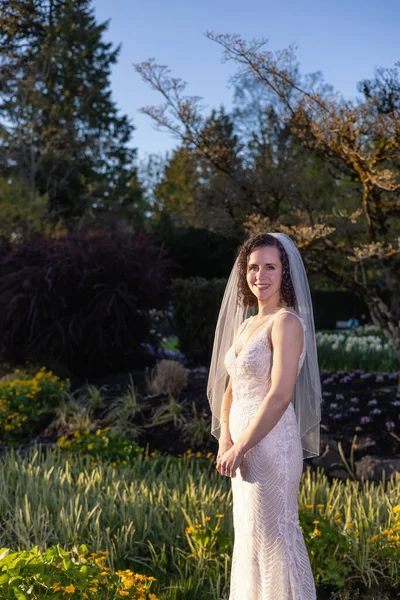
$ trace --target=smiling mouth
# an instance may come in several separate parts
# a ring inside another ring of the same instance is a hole
[[[266,289],[270,287],[269,285],[265,285],[259,286],[261,285],[257,285],[255,286],[259,289]]]

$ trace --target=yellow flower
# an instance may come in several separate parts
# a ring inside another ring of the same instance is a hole
[[[334,522],[336,524],[340,524],[341,523],[341,519],[339,518],[337,519],[335,519]]]
[[[58,591],[58,590],[62,589],[62,587],[59,582],[55,582],[55,584],[54,582],[52,586],[54,590],[54,591]]]
[[[205,519],[204,519],[206,522],[210,520],[210,516],[205,516]]]
[[[208,452],[206,455],[206,459],[208,459],[212,457],[214,453],[212,452]]]
[[[190,534],[192,534],[194,530],[192,526],[188,526],[187,528],[186,526],[185,533]]]
[[[315,534],[313,535],[319,536],[323,535],[322,534],[320,530],[316,529],[315,529],[313,533]]]
[[[377,534],[373,536],[369,539],[368,540],[369,543],[371,543],[375,541],[379,538],[379,534],[378,536]]]
[[[315,520],[314,519],[313,524],[318,524],[321,522],[319,520]]]
[[[307,509],[312,509],[313,508],[313,504],[309,504],[307,505],[306,506]]]
[[[393,512],[396,513],[400,513],[400,504],[397,504],[397,505],[393,507]]]
[[[73,584],[69,584],[71,585],[67,586],[64,588],[67,593],[73,593],[75,592],[75,588]]]
[[[322,508],[325,506],[322,504],[317,504],[317,508]]]
[[[219,513],[217,514],[216,515],[217,518],[221,518],[224,517],[224,514]]]

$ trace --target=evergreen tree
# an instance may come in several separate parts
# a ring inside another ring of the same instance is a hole
[[[117,108],[111,97],[110,78],[111,67],[116,63],[120,47],[114,49],[101,38],[109,23],[96,24],[90,0],[4,0],[0,17],[0,175],[22,178],[29,184],[33,198],[37,192],[48,195],[50,211],[54,218],[62,218],[72,225],[100,213],[124,215],[129,219],[140,219],[144,212],[143,200],[134,165],[136,150],[128,146],[134,127],[125,115],[119,116]]]

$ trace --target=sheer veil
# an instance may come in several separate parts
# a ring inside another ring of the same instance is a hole
[[[286,234],[279,232],[270,234],[278,239],[283,246],[288,256],[290,268],[290,274],[296,297],[295,311],[305,324],[305,340],[306,350],[304,362],[297,379],[293,399],[294,407],[303,450],[303,459],[318,456],[320,451],[321,390],[312,302],[308,280],[301,255],[293,241]],[[231,346],[244,320],[257,313],[257,307],[241,306],[238,301],[238,258],[236,258],[226,286],[217,321],[207,387],[207,394],[212,414],[211,434],[218,440],[220,435],[220,420],[222,400],[229,378],[224,364],[225,354]]]

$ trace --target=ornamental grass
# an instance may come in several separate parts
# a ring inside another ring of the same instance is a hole
[[[90,553],[107,552],[104,564],[114,572],[127,570],[156,578],[150,591],[162,600],[227,598],[233,539],[231,482],[216,472],[214,454],[188,451],[180,458],[147,451],[129,458],[125,464],[99,460],[96,464],[82,453],[68,455],[60,448],[45,452],[34,446],[24,458],[12,450],[0,462],[0,546],[18,552],[37,546],[41,553],[57,545],[69,552],[76,545],[84,544]],[[317,586],[326,587],[336,592],[361,590],[361,597],[367,598],[376,589],[398,589],[400,582],[400,473],[395,473],[378,484],[368,481],[329,481],[321,470],[313,472],[308,466],[303,474],[299,492],[299,520],[310,557]]]

